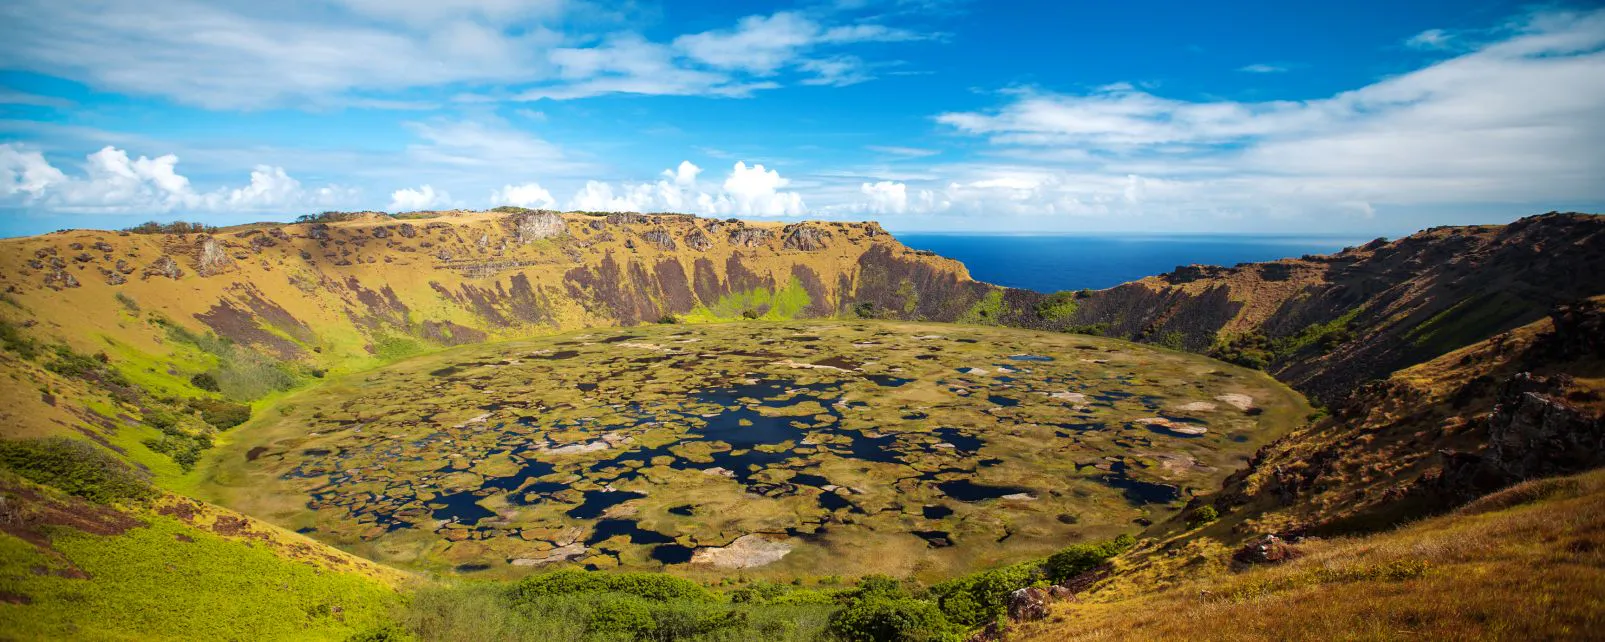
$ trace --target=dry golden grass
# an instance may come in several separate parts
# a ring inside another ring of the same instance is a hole
[[[1605,637],[1605,470],[1574,477],[1530,482],[1489,496],[1457,512],[1370,537],[1307,542],[1302,547],[1306,556],[1283,565],[1218,575],[1144,595],[1108,601],[1060,605],[1046,621],[1021,627],[1010,640],[1585,640]],[[1179,554],[1171,564],[1197,563]]]

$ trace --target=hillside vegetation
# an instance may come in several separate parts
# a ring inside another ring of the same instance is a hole
[[[1605,216],[1551,213],[1501,225],[1437,228],[1332,254],[1230,267],[1192,266],[1101,291],[1045,294],[979,284],[956,262],[905,248],[873,223],[754,223],[673,215],[554,213],[514,209],[477,213],[341,213],[229,228],[148,225],[125,233],[75,230],[0,243],[0,513],[0,637],[23,639],[830,639],[1361,639],[1599,639],[1605,578],[1599,553],[1603,478],[1587,471],[1605,463]],[[1221,486],[1129,539],[1065,543],[1058,554],[926,585],[901,578],[814,578],[799,585],[762,583],[739,572],[712,583],[578,573],[500,583],[414,577],[193,498],[236,432],[295,412],[281,404],[296,390],[446,348],[598,327],[746,320],[765,322],[841,317],[998,325],[1112,336],[1205,354],[1267,371],[1326,407],[1301,428],[1265,446]]]

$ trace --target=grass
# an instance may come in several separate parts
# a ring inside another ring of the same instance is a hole
[[[1211,576],[1143,594],[1100,598],[1095,592],[1090,603],[1063,605],[1050,620],[1021,630],[1024,640],[1319,640],[1342,639],[1393,640],[1541,640],[1596,639],[1605,622],[1605,470],[1574,477],[1530,482],[1490,495],[1454,513],[1374,536],[1308,542],[1299,546],[1305,556],[1286,564],[1234,573],[1221,570]],[[1177,567],[1193,562],[1184,554],[1170,558]]]
[[[981,325],[997,325],[1003,309],[1003,288],[993,288],[967,310],[957,321],[959,323]]]
[[[399,599],[390,585],[365,575],[337,571],[284,557],[271,548],[221,536],[170,517],[147,512],[129,513],[146,523],[106,537],[63,526],[50,529],[48,551],[9,534],[0,534],[0,594],[23,597],[0,602],[0,637],[11,639],[94,639],[337,640],[382,622]],[[88,577],[72,577],[67,569],[80,571]]]
[[[812,303],[810,295],[797,278],[791,277],[784,287],[773,290],[758,288],[743,292],[736,292],[722,296],[712,305],[699,305],[684,316],[683,320],[694,323],[703,323],[744,319],[758,319],[774,321],[791,320]]]

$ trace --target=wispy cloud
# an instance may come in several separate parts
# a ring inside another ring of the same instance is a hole
[[[1257,74],[1280,73],[1288,71],[1286,66],[1259,63],[1244,66],[1239,68],[1238,71]]]

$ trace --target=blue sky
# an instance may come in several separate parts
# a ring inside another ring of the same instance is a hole
[[[814,2],[584,2],[576,0],[290,0],[276,4],[238,1],[13,0],[0,7],[0,236],[72,227],[124,227],[149,219],[224,222],[287,218],[328,209],[481,209],[503,204],[585,210],[687,211],[714,216],[880,220],[892,230],[1230,232],[1401,234],[1428,225],[1497,222],[1548,210],[1605,211],[1605,12],[1594,3],[1526,4],[1478,0],[1399,2],[967,2],[960,0],[845,0]]]

